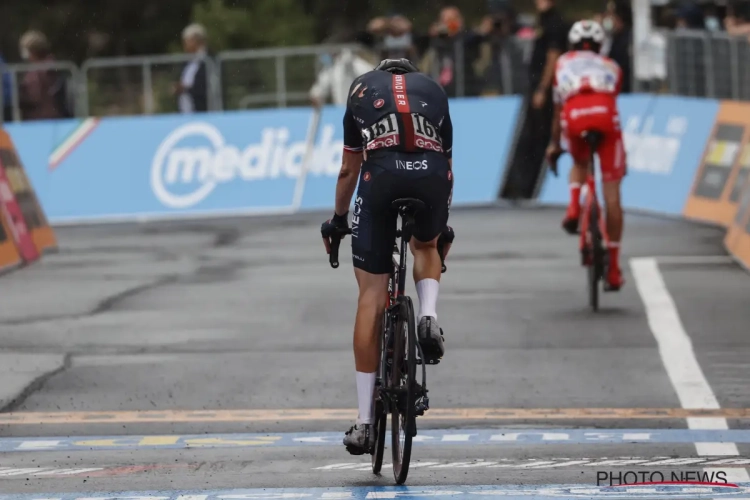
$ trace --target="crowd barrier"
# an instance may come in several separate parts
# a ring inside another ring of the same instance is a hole
[[[317,116],[308,108],[281,109],[204,114],[73,120],[12,124],[7,129],[27,167],[27,172],[51,221],[55,223],[211,216],[250,213],[282,213],[303,210],[332,209],[343,144],[341,107],[327,107]],[[750,192],[750,104],[662,95],[627,95],[620,98],[621,120],[628,159],[628,173],[622,189],[624,207],[715,223],[728,228],[726,247],[746,265],[750,267]],[[456,178],[453,205],[483,204],[495,202],[520,106],[518,96],[452,100],[451,113],[455,127],[454,154]],[[567,156],[560,161],[560,179],[547,175],[538,199],[543,204],[566,204],[568,199],[567,175],[572,163]],[[0,254],[6,262],[17,258],[8,244],[8,223],[0,234]]]
[[[12,124],[7,128],[23,157],[46,212],[53,223],[207,216],[226,214],[261,213],[280,213],[296,210],[332,209],[343,147],[343,107],[327,107],[321,113],[312,158],[305,176],[301,174],[307,147],[306,142],[313,112],[308,108],[260,110],[211,114],[91,119]],[[453,121],[472,125],[454,128],[455,164],[460,165],[452,201],[455,205],[489,203],[495,199],[500,180],[501,166],[509,148],[520,101],[516,96],[497,99],[462,99],[450,103]],[[302,177],[304,190],[295,204]]]

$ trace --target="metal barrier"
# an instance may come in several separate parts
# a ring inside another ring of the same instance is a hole
[[[750,58],[750,43],[747,38],[731,36],[724,33],[714,33],[706,31],[688,30],[679,30],[668,34],[668,80],[670,92],[678,95],[698,97],[739,100],[750,100],[750,66],[747,62]]]
[[[45,72],[54,79],[51,91],[54,93],[48,97],[55,102],[47,103],[57,107],[64,106],[74,114],[76,103],[76,96],[79,86],[81,73],[79,69],[74,63],[67,61],[52,61],[40,63],[14,64],[5,65],[1,71],[9,76],[10,84],[10,103],[3,102],[3,92],[0,91],[0,115],[0,123],[3,122],[6,108],[10,107],[12,121],[20,121],[29,113],[33,113],[32,105],[35,99],[29,93],[33,72]],[[59,110],[62,117],[66,114],[63,110]]]
[[[371,59],[367,50],[358,45],[349,44],[261,49],[222,52],[217,56],[223,109],[230,110],[272,106],[277,107],[286,107],[290,105],[307,105],[309,101],[309,91],[314,83],[319,72],[329,64],[322,61],[324,56],[332,56],[341,50],[348,49],[367,60]]]
[[[178,111],[178,98],[173,89],[174,84],[179,81],[183,66],[192,61],[194,56],[185,54],[88,59],[81,66],[82,78],[80,93],[81,106],[79,110],[82,116],[95,115],[99,116],[165,113],[173,113]],[[217,65],[211,57],[205,57],[201,60],[206,66],[206,81],[208,110],[221,110],[221,105],[217,75]]]
[[[67,101],[77,116],[103,116],[171,113],[178,112],[178,98],[173,88],[186,64],[193,60],[193,56],[185,54],[87,59],[80,67],[67,61],[38,64],[7,65],[4,69],[11,77],[13,121],[23,120],[23,75],[32,71],[50,70],[65,77]],[[374,65],[378,61],[369,50],[357,44],[340,44],[221,52],[204,58],[208,106],[210,111],[307,105],[309,101],[309,92],[321,70],[330,65],[336,53],[347,48]],[[456,69],[449,94],[458,97],[488,94],[514,94],[526,92],[527,70],[532,40],[509,39],[490,41],[470,53],[462,43],[435,42],[419,63],[426,66],[430,75],[439,80],[443,57],[451,57]],[[0,91],[0,110],[3,105]]]

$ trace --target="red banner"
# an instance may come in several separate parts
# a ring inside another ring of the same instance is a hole
[[[7,176],[2,159],[0,159],[0,207],[7,222],[13,239],[20,254],[24,262],[31,263],[39,258],[39,253],[26,224],[21,210]]]

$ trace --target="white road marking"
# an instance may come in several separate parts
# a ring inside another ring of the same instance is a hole
[[[672,458],[671,457],[645,457],[575,458],[531,459],[512,460],[504,458],[497,458],[493,460],[477,459],[462,461],[429,461],[414,463],[411,467],[439,469],[493,468],[527,470],[532,469],[551,469],[577,467],[593,468],[630,466],[636,468],[647,468],[662,467],[672,469],[686,468],[693,469],[700,467],[704,468],[710,466],[715,468],[710,470],[720,470],[726,472],[728,477],[732,471],[744,471],[744,467],[750,464],[750,458],[722,458],[716,457]],[[370,461],[355,463],[338,463],[311,468],[311,470],[330,471],[366,471],[371,469]],[[384,463],[382,467],[386,469],[391,468],[390,464]]]
[[[655,258],[639,258],[630,260],[630,266],[635,278],[635,283],[645,307],[650,327],[659,347],[659,352],[666,371],[683,408],[719,409],[720,406],[697,360],[691,340],[685,330],[676,307],[660,272]],[[702,456],[710,455],[739,456],[739,451],[735,443],[695,443],[697,453]],[[688,427],[692,429],[729,429],[725,418],[704,418],[687,420]],[[745,469],[737,469],[726,479],[737,482],[747,482],[750,477]],[[709,473],[713,470],[707,469]]]
[[[17,450],[32,450],[49,449],[53,449],[58,446],[62,442],[59,440],[38,440],[34,441],[25,441],[18,446]]]
[[[73,468],[55,469],[36,467],[38,468],[20,468],[0,467],[0,476],[4,477],[19,476],[46,476],[69,475],[74,475],[103,470],[103,468]]]

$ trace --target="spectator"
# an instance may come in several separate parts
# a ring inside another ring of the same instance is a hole
[[[463,76],[463,95],[478,95],[481,88],[482,83],[473,71],[473,63],[478,58],[479,46],[484,40],[483,36],[478,33],[467,31],[464,26],[464,21],[459,8],[451,6],[441,9],[439,21],[432,26],[429,33],[430,37],[430,45],[420,64],[420,69],[431,76],[442,85],[448,96],[455,97],[461,93],[459,86],[459,71]],[[459,69],[456,59],[458,54],[462,55],[463,63]]]
[[[44,69],[33,69],[25,73],[19,86],[19,103],[22,120],[29,120],[52,119],[72,116],[67,100],[67,90],[64,77],[57,75],[54,70]],[[54,61],[47,38],[40,31],[28,31],[21,37],[19,45],[21,56],[25,61],[38,64],[49,63]]]
[[[728,34],[735,36],[750,37],[750,10],[749,5],[744,2],[734,2],[729,5],[727,15],[724,21],[725,28]]]
[[[12,113],[11,77],[10,73],[4,70],[5,60],[0,53],[0,96],[2,100],[2,121],[9,122],[13,120]]]
[[[315,83],[310,91],[310,98],[313,106],[320,107],[330,97],[335,105],[346,105],[350,87],[353,81],[359,76],[373,69],[373,65],[355,54],[349,49],[344,49],[335,56],[331,65],[320,72]]]
[[[632,84],[632,62],[633,52],[632,47],[633,43],[632,28],[632,13],[630,5],[622,1],[620,1],[614,4],[611,14],[604,19],[604,25],[610,35],[611,40],[607,55],[619,65],[623,74],[623,80],[622,93],[630,93]]]
[[[207,45],[207,34],[205,28],[199,24],[191,24],[182,31],[183,50],[194,57],[184,66],[180,81],[174,85],[174,92],[178,99],[178,107],[180,112],[185,114],[197,112],[208,112],[209,87],[206,60],[209,56]]]
[[[703,14],[699,7],[691,1],[685,1],[677,8],[677,29],[680,30],[684,29],[699,30],[704,29],[705,25]]]
[[[489,2],[490,14],[485,18],[477,31],[483,36],[484,40],[480,46],[479,55],[474,67],[475,71],[483,80],[482,95],[512,94],[518,88],[523,86],[513,79],[519,72],[513,70],[524,66],[523,60],[524,56],[522,48],[514,41],[513,36],[517,30],[516,14],[508,3],[495,1]]]
[[[391,58],[407,58],[414,61],[417,57],[414,36],[412,30],[412,23],[405,16],[398,14],[388,17],[378,17],[373,19],[368,23],[367,32],[377,51],[380,59]]]
[[[552,85],[557,58],[568,48],[567,38],[568,26],[557,9],[554,0],[535,0],[538,16],[538,33],[534,43],[529,69],[528,79],[529,89],[525,99],[520,131],[506,181],[501,194],[504,198],[529,198],[533,196],[543,164],[546,144],[550,141],[553,109],[552,94]]]

